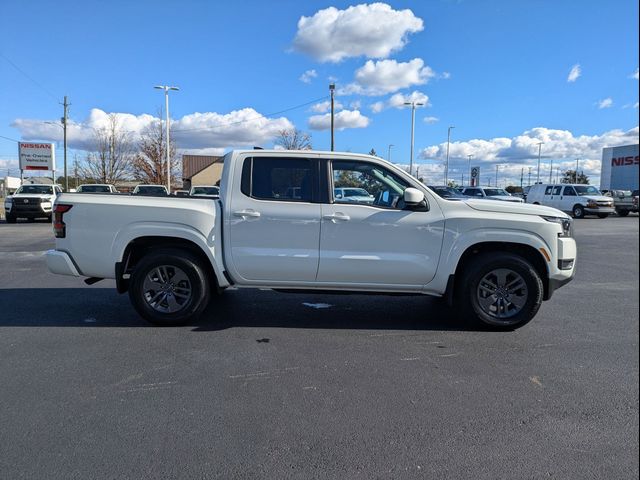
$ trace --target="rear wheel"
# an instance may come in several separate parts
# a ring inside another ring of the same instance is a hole
[[[585,212],[583,206],[578,204],[573,207],[572,211],[574,218],[579,219],[580,219],[584,218],[585,214]]]
[[[13,224],[16,223],[17,219],[17,217],[11,215],[7,215],[6,218],[6,222],[9,223]]]
[[[500,330],[510,330],[518,328],[529,322],[536,314],[542,304],[544,289],[542,280],[534,267],[521,257],[513,254],[492,252],[480,255],[471,261],[463,272],[460,287],[457,292],[458,302],[465,317],[490,328]]]
[[[625,217],[629,215],[629,210],[619,209],[620,210],[616,210],[617,215],[621,217]]]
[[[603,219],[608,217],[610,215],[606,213],[599,213],[601,214],[597,214],[598,218],[599,218]]]
[[[197,318],[205,310],[210,298],[210,283],[200,259],[189,251],[177,249],[163,249],[147,254],[136,266],[131,276],[129,291],[130,300],[138,313],[149,322],[161,326],[171,326],[182,325]]]

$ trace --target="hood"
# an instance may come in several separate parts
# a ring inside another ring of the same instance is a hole
[[[52,200],[52,196],[53,197],[57,196],[54,194],[16,194],[6,197],[9,198],[39,198],[45,200]]]
[[[490,199],[480,200],[472,199],[465,202],[467,205],[475,210],[482,211],[513,214],[521,214],[541,216],[546,216],[563,217],[570,218],[565,213],[554,208],[539,205],[511,202],[499,200],[488,200]]]
[[[523,199],[522,199],[518,197],[509,196],[505,196],[499,195],[501,196],[489,196],[486,198],[497,200],[512,202],[519,203],[523,203]]]
[[[599,195],[584,195],[584,196],[579,197],[587,200],[591,200],[599,202],[612,202],[614,199],[611,197]]]

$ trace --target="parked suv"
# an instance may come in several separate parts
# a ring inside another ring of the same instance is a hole
[[[57,185],[53,186],[44,184],[30,184],[19,187],[15,194],[6,198],[4,202],[7,223],[15,223],[18,218],[25,218],[32,221],[38,218],[45,218],[51,220],[53,202],[58,194],[62,193],[61,187]]]
[[[151,196],[164,197],[168,196],[168,192],[166,187],[161,185],[137,185],[133,191],[131,195],[142,196]]]
[[[461,191],[462,194],[466,196],[478,198],[484,198],[494,200],[500,200],[520,203],[524,203],[524,199],[513,196],[501,188],[483,187],[464,187]]]
[[[371,196],[368,191],[362,188],[352,187],[342,187],[340,188],[334,188],[334,192],[335,198],[343,202],[368,203],[374,203],[375,198],[372,194]]]
[[[189,196],[219,196],[220,190],[218,186],[213,186],[202,185],[198,186],[194,186],[190,188]]]
[[[594,186],[581,184],[544,184],[540,183],[532,186],[527,196],[527,203],[549,206],[565,212],[569,212],[576,218],[582,218],[588,214],[596,215],[600,218],[605,218],[610,214],[615,212],[613,199],[602,195],[600,191]]]

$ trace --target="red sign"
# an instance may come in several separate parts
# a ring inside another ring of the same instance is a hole
[[[612,167],[621,166],[640,165],[640,156],[634,156],[636,157],[629,156],[628,157],[624,157],[612,158],[612,159],[611,163]]]

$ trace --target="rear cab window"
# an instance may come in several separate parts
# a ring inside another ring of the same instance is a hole
[[[244,160],[243,165],[241,183],[241,191],[244,195],[258,200],[300,202],[317,202],[318,178],[317,160],[302,158],[272,157],[249,157]]]

